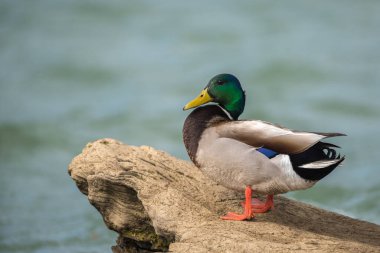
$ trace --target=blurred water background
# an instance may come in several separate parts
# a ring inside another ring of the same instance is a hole
[[[314,131],[336,131],[346,133],[348,137],[336,139],[347,159],[344,167],[339,168],[312,189],[288,194],[287,196],[353,217],[380,224],[380,159],[378,146],[380,142],[380,1],[279,1],[211,1],[203,3],[170,1],[55,1],[47,0],[25,1],[1,1],[0,6],[0,235],[0,252],[109,252],[117,235],[106,229],[100,216],[77,189],[67,172],[67,167],[73,157],[79,153],[86,143],[104,137],[112,137],[132,145],[149,145],[188,160],[181,138],[182,123],[189,112],[182,112],[183,105],[198,94],[213,75],[225,72],[232,73],[239,77],[248,95],[247,106],[242,118],[255,118],[282,124],[290,128]]]

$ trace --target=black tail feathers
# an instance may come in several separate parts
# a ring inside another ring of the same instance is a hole
[[[335,149],[340,147],[336,145],[329,143],[319,142],[314,145],[305,151],[297,154],[290,155],[290,159],[294,170],[299,176],[307,180],[319,180],[323,178],[333,171],[336,167],[344,161],[345,157],[337,153]]]

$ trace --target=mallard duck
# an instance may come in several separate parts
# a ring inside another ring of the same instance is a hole
[[[183,128],[183,140],[188,154],[193,163],[207,176],[224,187],[235,190],[245,192],[245,200],[242,204],[244,209],[242,214],[230,212],[220,218],[227,220],[248,220],[253,218],[255,213],[263,213],[274,208],[273,195],[298,190],[310,188],[317,182],[326,176],[346,159],[337,154],[336,145],[321,141],[326,138],[345,135],[340,133],[327,133],[295,131],[273,124],[258,120],[237,120],[245,108],[245,94],[238,79],[230,74],[219,74],[211,79],[207,85],[195,99],[186,104],[183,110],[194,109],[185,120]],[[257,199],[252,200],[252,192],[267,196],[265,203]]]

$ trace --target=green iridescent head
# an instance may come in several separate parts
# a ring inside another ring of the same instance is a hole
[[[214,102],[218,104],[223,108],[230,114],[232,118],[236,120],[244,110],[245,102],[245,94],[238,79],[234,76],[230,74],[219,74],[211,79],[200,95],[190,102],[184,107],[184,110],[190,109],[201,105],[210,102]]]

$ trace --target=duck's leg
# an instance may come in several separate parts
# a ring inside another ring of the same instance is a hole
[[[264,213],[270,210],[273,210],[274,208],[274,203],[273,194],[269,195],[267,195],[266,202],[263,202],[258,199],[252,199],[252,202],[251,207],[254,213]],[[242,206],[245,206],[245,204],[246,203],[242,202]]]
[[[252,190],[250,186],[246,186],[245,191],[245,202],[243,207],[244,209],[243,214],[239,214],[231,212],[228,212],[226,216],[222,216],[221,219],[226,220],[235,220],[239,221],[252,219],[254,217],[254,213],[253,213],[251,201],[252,195]]]

